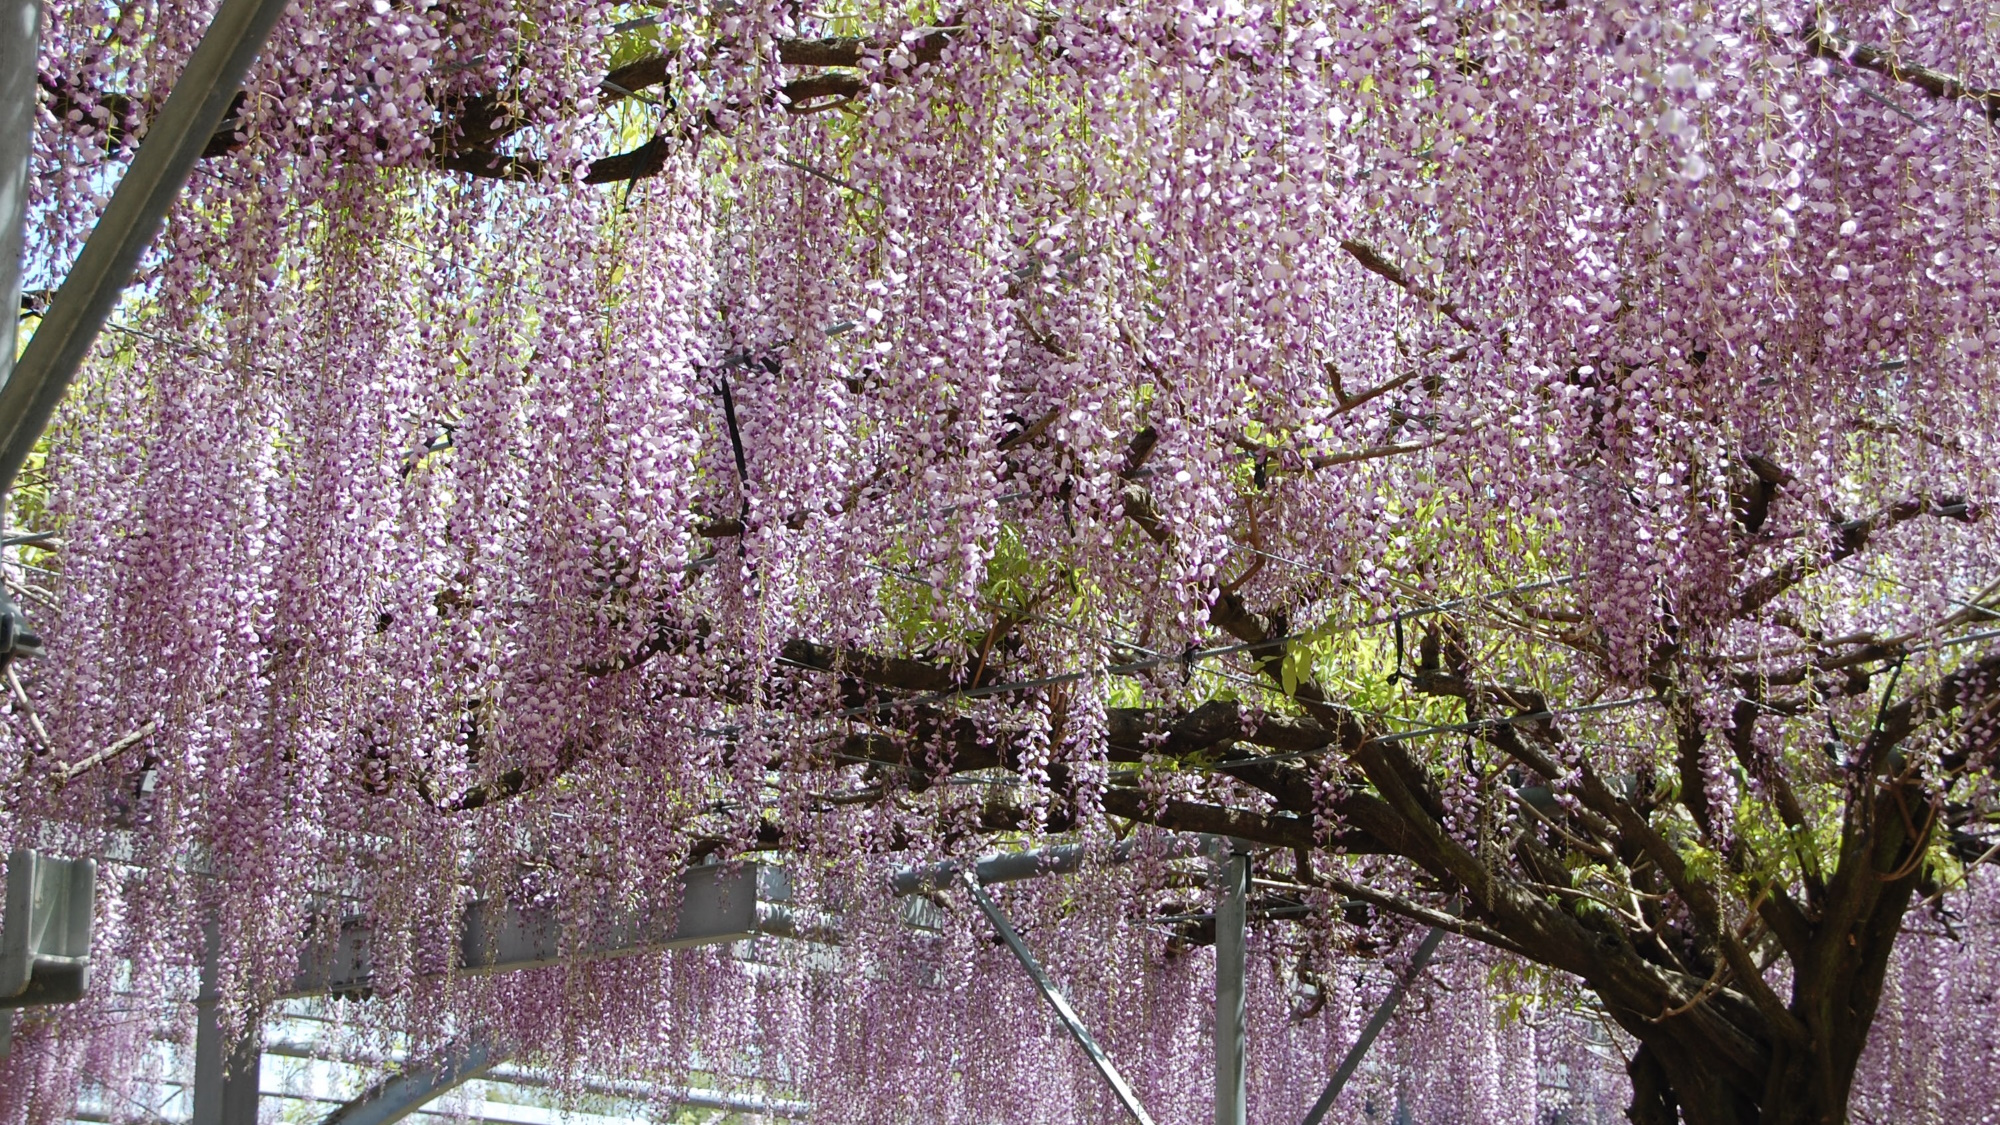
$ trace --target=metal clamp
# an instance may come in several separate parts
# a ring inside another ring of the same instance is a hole
[[[28,848],[15,849],[9,857],[4,922],[0,922],[0,1010],[65,1003],[80,1000],[88,988],[96,864],[92,859],[63,860],[46,857]]]

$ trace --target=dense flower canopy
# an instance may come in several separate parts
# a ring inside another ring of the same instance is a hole
[[[1362,1017],[1356,967],[1405,957],[1412,924],[1448,924],[1469,939],[1396,1050],[1466,1073],[1478,1120],[1530,1119],[1536,1066],[1603,1067],[1575,1027],[1598,1005],[1696,1122],[1757,1096],[1690,1086],[1685,1024],[1781,1072],[1799,1052],[1851,1074],[1886,973],[1895,1044],[1874,1044],[1854,1106],[1898,1118],[1999,1096],[1991,898],[1971,869],[1993,852],[2000,522],[1988,517],[2000,468],[2000,91],[2000,9],[1988,4],[1130,3],[975,4],[299,0],[280,25],[13,500],[8,565],[49,654],[22,665],[0,736],[0,840],[107,857],[99,945],[157,1017],[139,1031],[87,1004],[46,1024],[53,1058],[113,1061],[178,1011],[205,917],[219,925],[237,1027],[292,979],[302,938],[357,912],[380,934],[375,1002],[350,1014],[443,1037],[482,1018],[588,1066],[670,1069],[743,1033],[732,963],[701,952],[502,982],[442,979],[465,901],[648,902],[691,859],[780,855],[876,969],[830,1007],[938,1011],[875,1030],[936,1053],[891,1058],[875,1040],[777,1031],[840,1120],[988,1120],[999,1089],[1044,1090],[1015,1121],[1115,1115],[960,905],[936,947],[893,920],[880,875],[890,866],[1074,836],[1094,847],[1191,828],[1249,839],[1306,910],[1258,925],[1255,1097],[1294,1120]],[[53,288],[208,21],[205,4],[52,0],[45,14],[28,267]],[[1164,858],[1018,898],[1112,1033],[1167,1121],[1203,1118],[1202,977],[1150,917],[1208,909]],[[1064,1077],[996,1077],[950,1027],[976,1027],[1005,1059],[1035,1042]],[[1821,979],[1856,980],[1840,1043],[1806,995]],[[1626,935],[1640,974],[1570,942],[1564,925]],[[814,1003],[803,953],[767,999],[797,1020]],[[1816,944],[1839,923],[1876,935],[1851,965]],[[692,1032],[660,1021],[675,995],[725,1012]],[[1340,1001],[1294,1019],[1302,990]],[[35,1114],[68,1096],[45,1074]]]

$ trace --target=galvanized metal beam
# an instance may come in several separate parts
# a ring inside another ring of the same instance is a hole
[[[509,1053],[480,1040],[470,1042],[431,1062],[404,1069],[331,1112],[323,1121],[323,1125],[392,1125],[420,1109],[430,1101],[471,1080],[483,1077],[506,1060]]]
[[[953,884],[969,869],[983,886],[1016,881],[1052,874],[1070,873],[1081,869],[1086,850],[1079,844],[1055,846],[1033,851],[996,854],[979,858],[968,865],[959,860],[899,869],[892,874],[890,880],[892,892],[900,896],[925,893]]]
[[[0,492],[9,489],[66,392],[147,247],[227,111],[245,74],[291,0],[224,0],[159,114],[149,124],[147,136],[0,395]],[[32,59],[25,72],[32,83]]]
[[[683,871],[677,911],[620,915],[594,931],[573,939],[565,935],[561,914],[550,908],[523,908],[491,902],[475,903],[463,914],[458,971],[479,974],[631,956],[650,952],[742,940],[759,935],[775,916],[768,903],[790,898],[782,869],[752,862],[707,865]],[[306,949],[288,996],[366,992],[372,978],[372,933],[365,919],[356,919],[344,926],[331,945]]]
[[[969,864],[956,860],[896,870],[890,877],[892,892],[901,896],[924,893],[944,888],[958,881],[965,870],[974,872],[982,886],[1013,882],[1055,874],[1073,873],[1081,869],[1088,854],[1083,845],[1066,844],[1030,851],[998,853],[982,857]],[[1222,838],[1204,834],[1179,838],[1170,848],[1169,856],[1179,857],[1213,849]],[[1140,853],[1135,841],[1125,840],[1113,846],[1103,859],[1110,863],[1124,863]]]
[[[822,922],[796,919],[787,906],[791,890],[782,868],[749,862],[694,867],[684,872],[679,908],[675,913],[620,918],[581,941],[565,940],[559,913],[542,909],[524,910],[493,903],[476,904],[464,915],[458,970],[483,974],[745,939],[761,935],[836,941]],[[962,880],[1067,1027],[1139,1125],[1154,1125],[1133,1093],[982,886],[1079,870],[1087,854],[1081,846],[1067,845],[1037,851],[991,855],[969,864],[952,862],[898,871],[890,881],[895,894],[911,896]],[[325,1125],[390,1125],[445,1091],[503,1065],[511,1052],[486,1043],[470,1043],[454,1055],[393,1077],[326,1119]],[[366,992],[372,977],[372,934],[364,919],[345,926],[333,943],[306,950],[289,996]],[[671,1098],[689,1106],[780,1116],[802,1116],[807,1108],[794,1102],[747,1100],[715,1091],[675,1091]],[[1238,856],[1225,865],[1237,875],[1236,910],[1241,917],[1248,885],[1248,858]],[[1239,921],[1236,959],[1238,1039],[1240,1045],[1242,953]],[[1224,841],[1203,837],[1184,848],[1183,855],[1211,849]],[[1129,842],[1111,853],[1113,863],[1135,854]]]
[[[1215,1072],[1214,1125],[1246,1125],[1245,1029],[1246,1021],[1246,916],[1250,871],[1249,856],[1232,849],[1222,863],[1216,918],[1216,971],[1214,1028]]]
[[[968,871],[962,874],[962,880],[971,896],[1028,973],[1040,992],[1099,1071],[1128,1112],[1139,1125],[1155,1125],[1135,1094],[1091,1035],[1067,1000],[1056,987],[1004,915],[986,892],[976,874]]]
[[[42,0],[0,0],[0,388],[10,380],[17,352],[27,194],[27,173],[31,155],[37,102],[36,79]],[[18,651],[36,651],[41,645],[4,585],[0,585],[0,668]],[[0,1057],[5,1057],[11,1042],[11,1011],[0,1015]],[[4,529],[4,510],[0,510],[0,529]]]
[[[615,958],[668,949],[729,942],[764,935],[838,944],[840,934],[825,918],[796,916],[787,905],[791,888],[782,868],[754,862],[704,865],[684,871],[678,912],[645,916],[623,916],[579,940],[566,941],[559,912],[546,908],[521,909],[498,903],[474,903],[463,916],[458,971],[485,974],[564,963]],[[1087,854],[1080,845],[1064,845],[1037,851],[997,854],[966,864],[954,862],[904,869],[890,877],[895,894],[908,896],[950,885],[964,869],[975,872],[980,883],[990,885],[1079,870]],[[366,993],[372,977],[372,932],[365,917],[350,919],[331,940],[304,950],[289,996]],[[1109,853],[1114,863],[1134,854],[1129,842]]]
[[[760,883],[782,873],[777,869],[754,863],[699,866],[683,872],[679,907],[671,914],[620,917],[564,949],[561,919],[553,910],[530,910],[490,903],[476,904],[466,912],[459,966],[465,972],[486,973],[629,956],[640,953],[743,940],[757,935]]]
[[[42,0],[0,0],[0,310],[4,310],[4,323],[0,323],[0,386],[6,383],[16,355],[22,257],[24,246],[27,171],[31,154],[37,102],[36,79]]]
[[[1346,1084],[1358,1068],[1368,1051],[1430,959],[1445,933],[1441,928],[1431,928],[1420,944],[1406,973],[1400,977],[1381,1003],[1304,1119],[1301,1125],[1319,1125]]]

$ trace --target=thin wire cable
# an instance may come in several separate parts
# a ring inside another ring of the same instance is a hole
[[[1100,634],[1056,618],[1043,615],[1033,615],[1026,620],[1051,625],[1104,645],[1131,650],[1148,656],[1175,659],[1180,657],[1151,649],[1134,641],[1121,640],[1108,634]],[[945,592],[941,586],[915,574],[871,563],[862,563],[864,568],[914,583],[941,593]],[[1271,685],[1225,668],[1212,669],[1209,674],[1215,674],[1262,691],[1270,689]],[[982,601],[977,603],[984,609],[994,612],[1006,612],[1001,608]]]
[[[877,711],[889,711],[898,707],[914,707],[958,699],[983,699],[989,695],[1003,695],[1102,677],[1124,677],[1174,663],[1193,663],[1263,649],[1272,649],[1319,634],[1313,628],[1260,641],[1245,641],[1239,645],[1223,645],[1217,649],[1199,649],[1178,655],[1156,653],[1143,661],[1132,661],[1076,673],[1058,673],[1044,677],[935,693],[888,703],[870,703],[828,715],[828,719],[849,719]],[[1341,627],[1333,633],[1350,633],[1390,623],[1408,615],[1391,616]]]
[[[1908,650],[1912,654],[1957,646],[2000,637],[2000,629],[1993,629],[1948,639]]]
[[[887,702],[851,707],[825,717],[832,719],[849,718],[902,706],[917,706],[957,699],[974,699],[1062,684],[1103,676],[1128,675],[1175,662],[1190,663],[1260,649],[1268,649],[1319,634],[1317,629],[1294,631],[1278,637],[1174,654],[1154,652],[1132,644],[1126,647],[1152,652],[1148,658],[1086,670],[997,684],[977,686]],[[1465,597],[1344,626],[1333,630],[1333,634],[1349,633],[1433,613],[1493,597],[1569,584],[1581,578],[1581,574],[1561,577]]]
[[[1656,697],[1648,695],[1509,716],[1471,720],[1373,736],[1362,745],[1393,743],[1441,734],[1470,733],[1561,717],[1607,712],[1658,702]],[[1259,756],[1252,760],[1191,767],[1195,772],[1224,772],[1260,764],[1297,760],[1326,753],[1336,748],[1331,746]],[[2000,637],[2000,628],[1951,639],[1911,651],[1950,647]],[[1377,712],[1348,708],[1357,713],[1392,721],[1407,720]],[[1077,673],[1059,679],[1081,679],[1094,673]],[[1138,771],[1123,771],[1113,776],[1133,776]],[[1257,645],[1230,646],[1237,651]],[[1007,689],[1007,685],[992,685],[993,690]],[[875,710],[881,707],[867,707],[858,710]],[[874,760],[855,758],[860,763]],[[1211,655],[1224,650],[1211,650]]]
[[[1465,721],[1372,736],[1362,742],[1361,746],[1390,744],[1443,734],[1470,733],[1561,717],[1610,711],[1658,702],[1657,697],[1648,695],[1517,715]],[[1330,744],[1322,747],[1264,755],[1241,761],[1207,764],[1183,768],[1190,772],[1221,773],[1253,766],[1299,760],[1341,750],[1338,745]],[[1141,771],[1123,771],[1113,776],[1137,776]],[[1576,745],[1599,746],[1594,741]]]
[[[1462,606],[1519,593],[1525,593],[1571,585],[1586,576],[1579,573],[1563,575],[1556,578],[1460,597],[1441,602],[1425,604],[1365,623],[1359,627],[1391,623],[1399,617],[1405,621],[1452,610]],[[1351,580],[1344,576],[1246,544],[1236,544],[1237,548],[1304,571],[1333,579],[1345,585],[1351,585]]]
[[[1656,702],[1656,697],[1647,695],[1510,716],[1481,719],[1390,733],[1369,738],[1363,745],[1392,743],[1439,734],[1473,732],[1566,716],[1606,712]],[[1079,672],[1008,684],[987,685],[957,693],[934,693],[934,698],[974,697],[1087,678],[1097,673]],[[1297,633],[1282,638],[1203,651],[1184,656],[1153,653],[1154,659],[1108,668],[1104,674],[1115,674],[1118,667],[1155,666],[1177,660],[1197,660],[1296,639]],[[1256,764],[1296,760],[1330,751],[1332,746],[1260,756],[1252,761],[1214,764],[1198,768],[1203,772],[1223,772]],[[1575,581],[1578,575],[1463,598],[1431,608],[1434,613],[1450,606],[1532,589],[1547,588]],[[921,698],[850,708],[829,718],[850,717],[854,714],[925,701]],[[936,585],[920,578],[869,563],[864,566],[938,590]],[[1409,721],[1403,717],[1349,707],[1350,711],[1390,722]],[[1080,628],[1042,617],[1045,623],[1057,625],[1093,639],[1106,640]],[[1272,685],[1231,674],[1234,678],[1265,691],[1275,690]],[[1135,650],[1151,652],[1141,646],[1113,641]],[[853,755],[835,754],[859,762],[873,762]]]
[[[1931,592],[1910,582],[1891,575],[1878,575],[1871,571],[1847,562],[1842,562],[1835,565],[1858,576],[1877,581],[1886,581],[1917,593],[1926,594]],[[2000,611],[1971,602],[1945,595],[1942,599],[1951,604],[1989,619],[2000,619]]]
[[[1313,635],[1317,630],[1296,631],[1271,639],[1173,654],[1163,653],[1049,618],[1034,618],[1104,643],[1148,654],[1145,659],[1108,665],[1101,668],[969,688],[847,708],[824,718],[836,720],[956,699],[975,699],[1107,676],[1129,675],[1177,662],[1187,664],[1277,646]],[[1450,611],[1462,606],[1516,594],[1568,586],[1586,576],[1571,574],[1424,605],[1337,628],[1334,633],[1348,633]],[[1462,733],[1546,718],[1616,709],[1649,701],[1651,697],[1635,698],[1498,719],[1485,719],[1376,736],[1371,742],[1390,742],[1442,733]],[[185,339],[167,336],[111,321],[106,326],[121,333],[188,350],[207,359],[227,365],[233,360]],[[1238,549],[1347,584],[1348,578],[1257,547],[1239,544]],[[1938,641],[1909,650],[1914,653],[1965,645],[2000,636],[1998,629]],[[1228,669],[1215,669],[1210,672],[1266,692],[1274,687]],[[1881,576],[1842,562],[1841,568],[1873,580],[1885,580],[1922,593],[1920,589],[1895,576]],[[863,564],[882,573],[934,589],[941,588],[921,577],[873,564]],[[1989,617],[2000,618],[2000,612],[1947,596],[1950,603]],[[472,270],[513,289],[519,285],[475,266],[454,261],[446,264]],[[1324,749],[1258,757],[1259,762],[1285,761],[1320,752]],[[437,254],[391,237],[388,241],[439,262]],[[1378,712],[1356,711],[1386,721],[1408,721]],[[1246,763],[1231,763],[1213,769],[1239,768]],[[742,727],[731,727],[726,733],[741,733]]]

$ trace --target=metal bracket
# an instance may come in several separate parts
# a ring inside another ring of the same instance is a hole
[[[0,1010],[65,1003],[80,1000],[88,988],[96,864],[92,859],[63,860],[46,857],[30,849],[19,848],[9,856],[4,921],[0,923]]]
[[[1139,1125],[1155,1125],[1135,1094],[1084,1026],[1075,1012],[1022,941],[1005,916],[985,891],[976,873],[967,871],[961,877],[970,895],[1026,970],[1041,993],[1105,1079],[1126,1109]]]
[[[0,584],[0,671],[4,671],[16,656],[37,655],[43,651],[43,641],[5,587]]]
[[[94,910],[95,860],[68,861],[48,858],[22,847],[9,856],[4,911],[0,916],[0,1059],[11,1052],[15,1008],[70,1003],[82,998],[89,986],[91,929]],[[4,667],[6,656],[0,653],[0,667]]]

